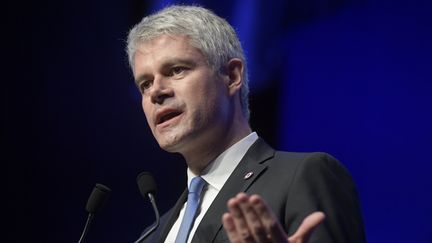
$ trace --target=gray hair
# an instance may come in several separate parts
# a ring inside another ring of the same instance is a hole
[[[146,17],[139,23],[132,28],[129,33],[127,43],[127,52],[131,68],[134,72],[134,56],[139,44],[158,37],[165,34],[178,35],[187,35],[190,39],[190,44],[201,51],[206,58],[209,66],[216,72],[221,73],[225,64],[232,58],[238,58],[242,60],[244,64],[243,83],[241,89],[241,103],[243,115],[249,120],[249,110],[248,93],[249,93],[247,68],[245,56],[239,40],[233,27],[225,20],[207,9],[197,6],[184,6],[174,5],[163,9],[160,11]]]

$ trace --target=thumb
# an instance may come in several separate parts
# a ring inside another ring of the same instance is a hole
[[[295,233],[295,234],[289,237],[288,240],[291,243],[303,243],[307,242],[309,238],[317,226],[323,222],[325,218],[325,214],[322,212],[314,212],[306,217],[298,229]]]

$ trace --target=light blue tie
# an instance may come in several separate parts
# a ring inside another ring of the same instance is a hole
[[[186,210],[181,223],[179,231],[176,238],[175,243],[186,243],[191,229],[196,216],[197,210],[199,205],[200,197],[202,190],[206,183],[205,180],[198,176],[192,179],[189,189],[187,204]]]

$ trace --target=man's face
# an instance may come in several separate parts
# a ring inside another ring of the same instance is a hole
[[[224,136],[222,132],[227,124],[229,113],[229,103],[228,80],[214,72],[207,63],[206,59],[200,51],[190,45],[186,36],[173,36],[163,35],[141,44],[135,54],[134,75],[135,80],[142,94],[142,106],[149,126],[160,147],[170,152],[188,153],[194,150],[204,143],[211,141],[216,142],[218,137]]]

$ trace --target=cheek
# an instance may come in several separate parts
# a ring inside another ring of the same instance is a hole
[[[143,99],[141,104],[147,121],[149,126],[152,128],[152,124],[153,124],[151,120],[151,110],[150,106],[146,103],[144,99]]]
[[[213,107],[214,100],[213,95],[209,90],[201,89],[197,89],[199,90],[194,90],[194,92],[190,93],[189,97],[188,102],[191,106],[192,109],[199,113],[203,113],[205,114],[211,112],[213,109],[212,105]]]
[[[197,113],[195,118],[200,122],[205,123],[212,122],[217,119],[220,118],[221,113],[220,108],[221,110],[221,103],[217,94],[215,94],[214,90],[207,90],[207,92],[202,94],[195,94],[194,99],[195,108]]]

